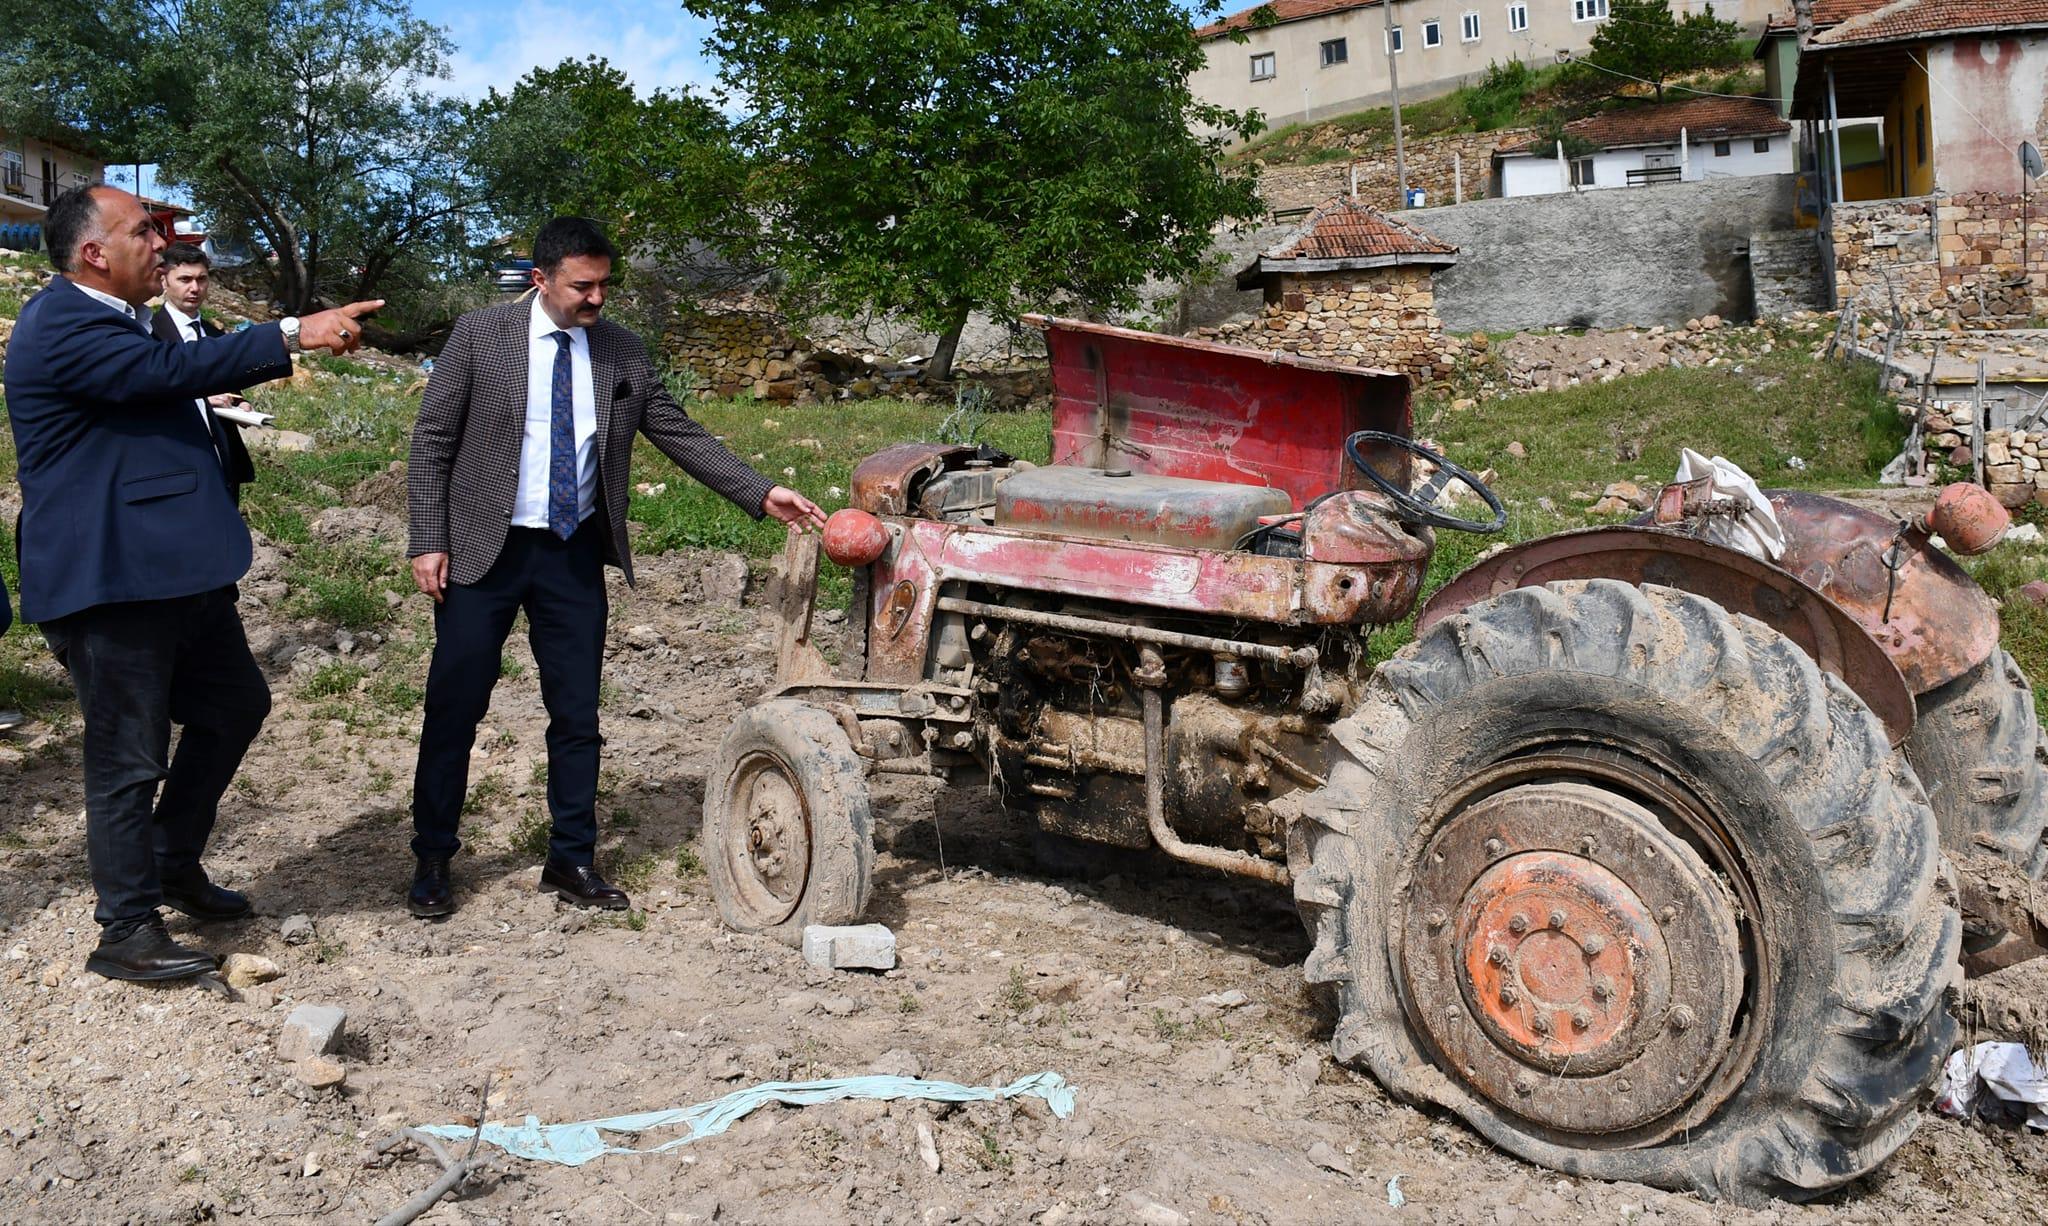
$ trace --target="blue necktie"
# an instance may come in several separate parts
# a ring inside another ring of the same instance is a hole
[[[566,542],[578,527],[580,475],[578,471],[575,440],[571,349],[572,339],[564,330],[548,334],[559,344],[552,371],[548,516],[549,531]]]

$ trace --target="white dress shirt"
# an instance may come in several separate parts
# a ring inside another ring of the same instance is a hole
[[[146,327],[148,323],[147,309],[139,310],[131,304],[115,296],[73,281],[73,286],[90,297],[108,306],[127,317],[138,321]]]
[[[196,327],[199,316],[188,316],[167,299],[159,309],[169,317],[175,326],[182,342],[190,343],[204,338],[202,329]],[[196,397],[194,403],[208,431],[209,440],[213,439],[213,421],[205,400]],[[222,457],[223,465],[226,458]]]
[[[560,329],[546,314],[537,294],[530,312],[528,392],[517,488],[510,522],[513,526],[543,529],[549,528],[549,479],[551,452],[553,369],[560,343],[550,337],[553,332],[567,331],[570,337],[574,439],[578,480],[578,523],[589,516],[594,506],[598,481],[597,426],[592,368],[586,329],[579,327]]]

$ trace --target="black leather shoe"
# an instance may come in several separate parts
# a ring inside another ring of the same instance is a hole
[[[194,919],[202,921],[224,921],[242,918],[252,913],[251,903],[244,894],[215,885],[201,872],[194,876],[164,880],[160,885],[164,904]]]
[[[182,946],[173,941],[159,916],[152,914],[151,918],[114,941],[103,939],[86,961],[86,969],[111,979],[134,981],[154,981],[183,979],[216,971],[218,963],[214,955]]]
[[[590,866],[568,867],[549,861],[544,867],[539,887],[542,892],[552,893],[576,905],[611,910],[625,910],[630,908],[630,899],[624,891],[604,881],[595,868]]]
[[[456,908],[448,858],[422,858],[418,862],[408,896],[408,909],[413,916],[424,918],[448,917]]]

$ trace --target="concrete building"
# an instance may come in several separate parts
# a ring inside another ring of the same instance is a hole
[[[1558,142],[1541,138],[1499,150],[1493,155],[1500,195],[1513,197],[1558,192],[1789,173],[1795,168],[1790,123],[1778,115],[1767,100],[1700,97],[1676,102],[1606,112],[1566,124],[1566,158],[1559,160]]]
[[[0,224],[38,223],[48,204],[61,192],[77,185],[102,182],[104,165],[84,137],[68,133],[55,133],[52,139],[31,138],[20,133],[0,130]]]
[[[1556,62],[1560,52],[1582,53],[1609,12],[1609,0],[1391,0],[1393,32],[1390,40],[1381,0],[1272,0],[1196,30],[1207,51],[1206,63],[1189,81],[1199,99],[1235,110],[1258,109],[1272,126],[1309,121],[1385,104],[1389,95],[1389,59],[1394,57],[1403,99],[1434,97],[1481,78],[1490,64],[1519,59],[1537,68]],[[1773,0],[1725,0],[1712,6],[1716,15],[1753,30],[1763,27]],[[1681,15],[1706,9],[1709,0],[1671,0],[1673,11]],[[1270,11],[1274,20],[1260,25],[1259,12]]]

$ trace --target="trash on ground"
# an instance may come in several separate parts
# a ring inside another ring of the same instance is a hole
[[[482,1140],[518,1157],[577,1167],[606,1154],[658,1154],[722,1133],[757,1108],[773,1102],[789,1106],[806,1106],[849,1099],[889,1100],[914,1099],[948,1102],[995,1101],[1027,1096],[1042,1098],[1058,1118],[1067,1118],[1074,1110],[1075,1092],[1057,1073],[1048,1071],[1028,1076],[1001,1087],[969,1086],[948,1082],[876,1075],[802,1082],[770,1082],[739,1090],[715,1100],[686,1107],[547,1126],[530,1114],[522,1125],[482,1124]],[[600,1133],[638,1133],[676,1125],[688,1126],[690,1133],[645,1150],[609,1145]],[[478,1131],[470,1125],[427,1125],[418,1130],[446,1140],[468,1140]]]
[[[1387,1201],[1390,1206],[1399,1208],[1406,1203],[1406,1198],[1399,1186],[1401,1175],[1395,1175],[1387,1182]]]
[[[1980,1118],[2007,1125],[2023,1123],[2032,1130],[2048,1131],[2048,1071],[2036,1066],[2025,1047],[2020,1043],[1988,1041],[1951,1053],[1944,1070],[1943,1090],[1934,1107],[1944,1114],[1963,1119]]]

